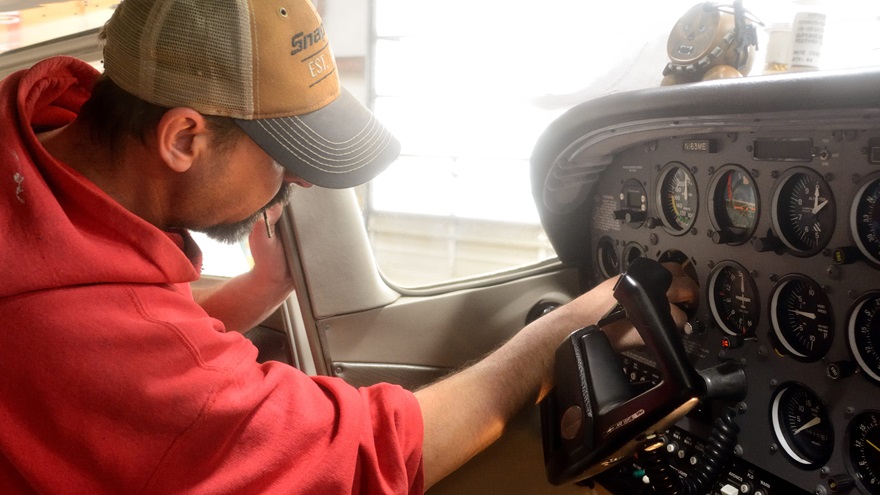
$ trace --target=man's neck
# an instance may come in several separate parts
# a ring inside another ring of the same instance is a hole
[[[119,147],[119,152],[116,156],[109,148],[92,140],[88,128],[77,120],[66,126],[38,134],[37,137],[49,154],[59,161],[74,169],[128,210],[160,228],[165,228],[160,198],[154,181],[149,180],[150,160],[154,159],[148,150],[139,142],[131,140]]]

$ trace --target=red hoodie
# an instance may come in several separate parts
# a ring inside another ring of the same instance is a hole
[[[292,367],[276,362],[257,364],[255,348],[238,333],[227,333],[192,300],[188,283],[198,278],[198,249],[186,233],[169,235],[129,212],[78,173],[49,156],[32,131],[63,126],[74,119],[98,73],[79,60],[59,56],[9,76],[0,86],[0,351],[0,493],[304,493],[422,493],[422,419],[413,395],[390,384],[356,390],[336,378],[306,376]]]

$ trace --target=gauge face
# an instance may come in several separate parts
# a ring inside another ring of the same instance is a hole
[[[874,410],[868,410],[860,413],[853,418],[847,427],[846,437],[847,453],[847,464],[860,487],[864,492],[873,495],[880,495],[880,411]]]
[[[597,260],[600,273],[603,278],[607,279],[620,273],[620,259],[614,241],[607,237],[603,237],[598,241],[597,248]]]
[[[880,384],[880,291],[870,291],[857,299],[849,315],[847,324],[848,342],[850,350],[859,366],[869,378]]]
[[[880,178],[876,178],[860,188],[853,203],[850,214],[850,225],[857,244],[862,253],[870,260],[875,263],[880,264]]]
[[[821,251],[828,243],[835,227],[836,209],[834,200],[830,187],[818,172],[804,168],[795,168],[788,171],[781,177],[772,199],[772,218],[774,228],[780,238],[793,254],[803,256],[813,255]]]
[[[692,174],[683,164],[676,162],[668,163],[661,171],[657,185],[657,203],[661,213],[661,217],[665,230],[674,235],[681,235],[688,231],[693,224],[698,210],[699,200],[695,180]]]
[[[786,351],[795,358],[806,361],[814,361],[820,359],[828,352],[833,340],[834,323],[830,301],[818,283],[807,277],[800,275],[789,275],[780,280],[772,294],[770,313],[772,326],[777,340]]]
[[[818,468],[829,459],[833,450],[833,430],[826,408],[819,397],[810,389],[798,383],[790,382],[780,386],[774,395],[771,404],[771,419],[775,436],[785,454],[795,465],[804,469]]]
[[[732,244],[740,244],[746,242],[754,231],[757,224],[759,209],[758,193],[752,177],[741,167],[733,165],[728,165],[719,169],[712,182],[711,187],[712,194],[711,199],[710,217],[715,228],[721,233],[725,243]]]
[[[732,261],[726,261],[718,264],[710,275],[708,287],[710,308],[715,321],[724,332],[733,335],[753,335],[758,323],[760,314],[760,302],[754,281],[744,267]]]

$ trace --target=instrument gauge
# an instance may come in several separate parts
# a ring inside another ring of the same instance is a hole
[[[774,230],[785,245],[794,255],[801,256],[815,255],[827,246],[835,226],[836,211],[834,198],[830,187],[818,172],[811,169],[799,167],[791,169],[783,174],[772,197],[772,219]]]
[[[597,249],[597,259],[599,271],[603,279],[608,279],[620,273],[620,259],[614,242],[608,236],[604,236],[598,240]]]
[[[873,263],[880,264],[880,177],[876,177],[861,187],[856,195],[851,208],[850,217],[850,225],[859,249]]]
[[[796,359],[807,361],[815,361],[825,356],[831,346],[833,339],[834,322],[829,299],[817,282],[805,276],[794,274],[782,278],[775,288],[771,297],[770,318],[775,337],[784,350]]]
[[[660,172],[656,190],[656,200],[661,213],[660,217],[665,230],[673,235],[681,235],[687,232],[693,224],[698,210],[699,201],[695,179],[692,174],[684,164],[677,162],[670,162]]]
[[[802,384],[793,381],[779,386],[771,401],[771,420],[774,434],[787,458],[802,469],[815,469],[825,464],[831,458],[834,442],[832,425],[825,406],[817,394]]]
[[[717,171],[710,185],[710,219],[717,232],[713,239],[718,243],[737,245],[746,242],[751,236],[757,226],[759,210],[759,201],[758,192],[753,179],[742,167],[735,165],[726,165]]]
[[[718,264],[710,274],[708,288],[710,310],[715,321],[723,331],[731,335],[754,335],[760,316],[760,301],[754,280],[743,266],[733,261],[725,261]]]
[[[880,383],[880,291],[870,291],[859,297],[854,304],[847,319],[847,339],[850,350],[860,368],[873,381]]]
[[[847,446],[846,458],[848,466],[853,476],[863,492],[872,495],[880,495],[880,411],[870,410],[857,414],[850,422],[847,427],[845,442]]]

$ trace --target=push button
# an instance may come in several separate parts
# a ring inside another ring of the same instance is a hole
[[[729,484],[725,484],[721,489],[720,491],[722,495],[739,495],[739,489]]]

